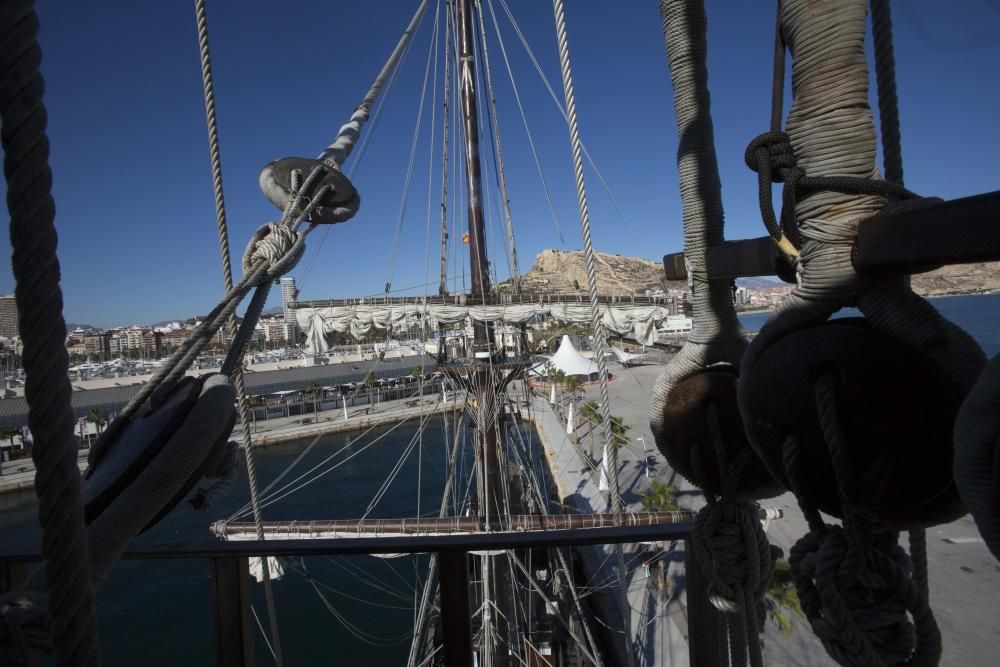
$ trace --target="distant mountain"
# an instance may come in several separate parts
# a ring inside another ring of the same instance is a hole
[[[665,282],[662,264],[642,258],[595,252],[598,292],[603,295],[643,295],[646,290],[657,290],[667,288],[683,289],[687,283],[681,281]],[[522,278],[522,291],[529,293],[560,294],[587,293],[587,276],[583,251],[566,251],[547,249],[538,254],[532,267]]]
[[[735,281],[737,286],[752,290],[761,290],[787,286],[787,283],[775,278],[757,277],[751,277],[747,278],[739,278]]]
[[[66,324],[67,331],[72,331],[79,328],[85,330],[90,329],[94,329],[98,328],[88,324],[84,324],[68,322]]]
[[[598,293],[608,295],[642,295],[646,290],[667,289],[686,289],[686,281],[666,281],[661,263],[648,259],[595,252]],[[538,254],[532,267],[522,278],[523,292],[548,294],[587,293],[587,281],[583,252],[546,249]],[[982,291],[1000,291],[1000,261],[944,267],[929,273],[912,276],[912,285],[915,292],[925,296],[970,293]],[[737,279],[737,285],[753,290],[766,290],[789,286],[776,278],[751,277]]]

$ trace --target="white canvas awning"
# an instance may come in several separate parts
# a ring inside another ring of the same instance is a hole
[[[564,335],[556,352],[547,361],[535,366],[532,370],[541,375],[547,375],[546,366],[550,365],[563,372],[568,376],[583,376],[588,378],[599,373],[598,364],[591,359],[584,357],[573,345],[568,336]]]

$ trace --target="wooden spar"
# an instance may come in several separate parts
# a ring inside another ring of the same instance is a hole
[[[264,522],[264,529],[267,539],[293,539],[421,535],[474,534],[482,531],[482,522],[478,517],[427,517],[353,520],[283,521]],[[510,531],[585,530],[615,526],[612,513],[593,514],[537,515],[512,515],[508,518]],[[684,524],[693,522],[695,513],[687,511],[628,512],[622,516],[622,526],[647,526]],[[221,522],[212,525],[213,532],[220,537],[255,536],[255,528],[252,522]],[[784,512],[778,508],[760,508],[758,512],[760,520],[781,518]]]

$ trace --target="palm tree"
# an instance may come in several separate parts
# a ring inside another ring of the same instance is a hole
[[[262,405],[266,405],[264,400],[261,396],[255,395],[246,397],[246,403],[249,408],[252,419],[253,429],[254,433],[256,433],[256,408]],[[265,419],[266,417],[266,410],[265,412]]]
[[[419,404],[423,404],[423,398],[424,394],[423,389],[423,367],[421,364],[417,364],[411,371],[411,376],[416,378],[418,381],[418,388]]]
[[[587,423],[589,427],[590,450],[589,453],[592,460],[594,456],[594,433],[601,421],[600,406],[596,401],[591,400],[584,403],[579,410],[579,417],[581,421]]]
[[[583,382],[579,376],[573,375],[566,376],[563,382],[564,390],[569,393],[574,413],[578,412],[576,404],[578,396],[583,391]]]
[[[652,512],[659,511],[678,511],[679,505],[676,496],[677,491],[676,487],[654,479],[651,483],[648,491],[644,493],[639,494],[643,507],[644,511]]]
[[[94,424],[95,424],[98,436],[102,431],[103,427],[107,424],[107,418],[105,414],[95,407],[87,413],[86,420]]]
[[[317,399],[322,393],[322,387],[314,381],[310,381],[304,391],[307,395],[311,395],[313,399],[314,409],[314,416],[318,422],[318,404]]]
[[[651,484],[649,490],[639,495],[644,510],[648,512],[663,511],[675,511],[679,509],[679,505],[676,496],[677,491],[676,487],[654,479]],[[657,557],[657,590],[662,591],[667,590],[665,559]]]
[[[628,437],[628,433],[631,429],[631,426],[625,424],[622,417],[611,416],[611,438],[613,447],[618,448],[629,441]]]
[[[0,430],[0,439],[9,439],[11,447],[10,450],[12,454],[13,452],[14,441],[13,439],[15,435],[20,435],[20,431],[16,429],[4,428]],[[0,455],[0,475],[2,475],[3,459]]]
[[[765,594],[764,599],[758,610],[758,629],[761,641],[763,643],[764,632],[765,614],[779,631],[782,636],[790,636],[794,630],[792,619],[793,613],[801,619],[806,618],[800,604],[788,561],[779,557],[775,562],[771,582]]]
[[[364,377],[363,381],[367,388],[368,393],[369,405],[373,408],[375,407],[372,403],[372,392],[373,388],[376,383],[376,379],[375,375],[373,371],[369,371]]]

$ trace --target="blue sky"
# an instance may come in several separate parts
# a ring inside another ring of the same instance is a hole
[[[41,3],[39,8],[66,320],[106,326],[184,317],[207,312],[223,293],[192,2]],[[289,155],[314,156],[327,145],[363,95],[416,7],[416,0],[272,3],[208,1],[227,206],[236,258],[253,229],[277,216],[257,188],[257,172],[269,161]],[[680,205],[675,168],[676,133],[657,1],[569,1],[567,16],[581,134],[630,222],[628,230],[591,171],[587,171],[595,246],[600,250],[655,259],[681,248]],[[894,2],[896,53],[906,185],[919,193],[955,197],[997,189],[1000,176],[1000,4],[986,0],[951,3],[946,11],[930,0]],[[357,218],[310,238],[306,257],[294,271],[304,300],[381,293],[385,284],[434,17],[432,3],[353,180],[364,200]],[[742,164],[745,145],[768,126],[773,2],[708,2],[710,85],[729,239],[762,235],[752,173]],[[556,232],[528,147],[492,27],[489,46],[519,254],[525,271],[541,249],[581,247],[566,127],[497,4],[501,29],[565,240]],[[440,179],[440,128],[434,128],[431,147],[427,102],[392,282],[394,289],[437,282]],[[561,96],[551,4],[543,0],[507,0],[543,68]],[[502,279],[507,273],[496,208],[488,231],[490,255]],[[9,264],[0,274],[0,293],[14,289]],[[434,111],[440,122],[440,81]],[[0,254],[10,257],[6,237]]]

